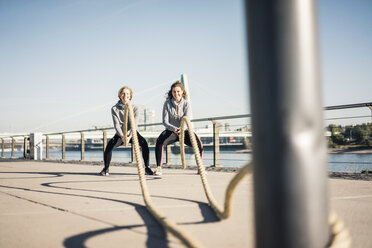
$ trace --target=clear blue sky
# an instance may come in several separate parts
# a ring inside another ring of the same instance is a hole
[[[159,121],[165,94],[172,82],[180,78],[181,73],[187,73],[189,80],[194,118],[249,113],[248,82],[243,2],[235,0],[198,1],[150,0],[137,1],[113,0],[0,0],[0,133],[37,131],[46,132],[65,131],[112,125],[110,107],[117,102],[117,90],[124,85],[130,86],[134,91],[133,103],[140,104],[155,110]],[[324,0],[318,2],[321,60],[324,106],[372,101],[372,0]]]

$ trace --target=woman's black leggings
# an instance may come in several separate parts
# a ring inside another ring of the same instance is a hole
[[[179,135],[178,135],[173,132],[169,130],[164,130],[157,139],[155,146],[155,153],[157,166],[161,166],[162,164],[164,147],[177,141],[179,141]],[[203,157],[203,146],[201,141],[199,137],[194,133],[196,138],[198,147],[200,152],[201,160]],[[192,146],[188,130],[185,130],[185,136],[184,143],[189,146]]]
[[[112,150],[117,147],[123,144],[122,140],[119,135],[115,134],[113,138],[110,139],[108,143],[104,152],[104,161],[105,169],[108,169],[111,161],[112,155]],[[137,134],[139,142],[140,147],[141,147],[144,163],[146,167],[149,167],[149,150],[147,141],[140,135],[138,131],[137,130]],[[132,137],[129,142],[130,143],[132,143]]]

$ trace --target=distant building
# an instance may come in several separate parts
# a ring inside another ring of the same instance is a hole
[[[155,110],[149,108],[145,108],[145,107],[141,105],[137,105],[138,109],[138,113],[139,117],[138,120],[138,124],[146,124],[155,123]],[[141,130],[151,131],[155,128],[152,126],[147,127],[145,126],[138,128]]]

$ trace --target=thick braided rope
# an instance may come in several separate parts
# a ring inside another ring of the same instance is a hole
[[[230,215],[231,211],[231,207],[232,197],[238,184],[240,183],[243,178],[252,172],[252,167],[250,163],[246,164],[233,178],[230,182],[226,190],[225,195],[225,200],[223,208],[218,204],[213,195],[210,189],[208,181],[206,175],[204,167],[201,160],[200,153],[190,120],[187,116],[183,117],[181,122],[180,143],[180,149],[182,161],[183,168],[186,167],[184,147],[185,124],[187,124],[189,135],[192,145],[194,152],[195,158],[198,168],[202,183],[205,193],[210,205],[216,214],[220,219],[227,219]]]
[[[223,209],[219,206],[212,194],[210,190],[208,182],[205,173],[204,167],[201,162],[200,153],[192,127],[190,121],[187,117],[183,117],[181,122],[180,145],[180,149],[183,168],[186,167],[184,147],[184,133],[185,129],[184,127],[185,123],[187,124],[191,141],[193,148],[197,165],[198,167],[205,193],[210,204],[212,208],[220,219],[227,219],[230,215],[231,211],[231,207],[232,197],[237,186],[246,175],[252,173],[252,165],[249,163],[244,166],[233,178],[230,182],[226,190],[225,195],[225,200]],[[337,216],[334,212],[331,212],[329,216],[330,236],[329,247],[336,248],[347,248],[351,247],[351,237],[347,229],[342,221]]]
[[[164,214],[157,210],[151,200],[147,187],[145,174],[144,167],[141,157],[135,122],[134,116],[133,109],[130,103],[125,106],[129,111],[129,120],[131,125],[132,131],[132,136],[135,154],[137,165],[140,184],[144,201],[147,209],[162,226],[171,233],[183,242],[187,247],[191,247],[195,248],[198,247],[202,247],[197,241],[193,239],[186,233],[182,230],[174,223],[167,219]],[[127,123],[125,118],[124,124],[126,127]]]
[[[132,134],[134,149],[135,153],[140,184],[143,197],[146,207],[148,210],[163,227],[178,238],[188,247],[201,247],[201,245],[182,230],[174,223],[170,221],[159,211],[155,207],[151,200],[147,187],[143,162],[140,158],[140,152],[139,145],[135,123],[133,110],[130,103],[126,105],[127,114],[129,111],[129,118],[132,128]],[[329,247],[336,248],[349,248],[351,245],[351,238],[349,232],[341,220],[333,213],[331,213],[329,219],[331,234]],[[220,206],[211,207],[216,211],[219,210],[215,213],[222,219],[225,219],[229,217],[231,210],[231,201],[235,188],[244,177],[252,171],[251,164],[247,164],[238,172],[230,182],[225,193],[225,200],[224,211],[222,211]],[[206,179],[204,167],[202,165],[200,155],[194,134],[190,136],[200,174],[202,179],[205,191],[206,191],[210,188]],[[216,202],[209,189],[209,193],[205,192],[211,205]],[[184,130],[181,123],[181,135],[180,140],[184,141]],[[193,134],[194,133],[190,124],[188,124],[189,129],[189,133]],[[181,142],[181,153],[184,152],[184,142]],[[125,118],[124,125],[127,126],[127,118]],[[183,163],[184,169],[185,167],[185,163]]]
[[[347,248],[351,247],[351,236],[348,230],[341,219],[339,219],[335,212],[332,211],[329,216],[330,234],[331,232],[329,246],[327,247],[336,248]]]
[[[127,106],[126,108],[127,105],[125,105],[124,109],[124,113],[123,130],[123,143],[124,147],[127,147],[128,145],[127,128],[128,118],[128,114],[129,110]],[[133,128],[132,129],[133,131]]]

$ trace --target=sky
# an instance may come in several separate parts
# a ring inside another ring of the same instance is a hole
[[[178,1],[173,0],[0,0],[0,133],[58,132],[112,126],[111,108],[117,101],[117,91],[124,85],[131,87],[134,92],[133,103],[155,110],[157,123],[161,121],[161,113],[166,94],[171,84],[180,78],[182,73],[187,74],[194,118],[199,118],[250,113],[249,104],[249,81],[243,1],[231,0]],[[318,20],[323,106],[372,102],[372,0],[319,0],[318,5]],[[371,115],[370,109],[347,111],[342,115]]]

